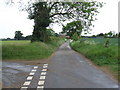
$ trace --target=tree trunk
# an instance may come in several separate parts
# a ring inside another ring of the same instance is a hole
[[[47,10],[46,2],[40,2],[35,4],[34,13],[34,22],[35,24],[32,36],[31,42],[38,41],[47,42],[48,41],[48,37],[46,29],[46,27],[48,27],[50,22],[48,8]]]
[[[39,29],[36,29],[35,26],[33,32],[31,42],[39,41],[43,42],[47,42],[48,40],[48,36],[46,30],[46,28],[44,27],[39,27]]]

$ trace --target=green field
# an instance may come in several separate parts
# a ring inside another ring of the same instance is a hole
[[[97,65],[102,67],[103,66],[108,68],[109,70],[117,80],[119,78],[118,75],[118,65],[120,62],[120,56],[118,54],[118,38],[111,38],[109,44],[108,48],[107,49],[104,45],[107,39],[105,38],[82,38],[78,41],[74,41],[71,43],[71,47],[75,50],[81,53],[91,60],[92,61]],[[119,68],[119,72],[120,74],[120,70]]]
[[[2,41],[2,59],[5,60],[30,60],[41,59],[48,58],[59,46],[60,45],[63,43],[63,39],[59,38],[52,38],[52,40],[47,43],[38,42],[32,43],[31,44],[29,40],[12,41]]]

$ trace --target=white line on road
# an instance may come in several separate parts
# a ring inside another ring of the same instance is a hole
[[[47,77],[45,76],[40,76],[40,79],[45,79]]]
[[[44,88],[44,86],[37,86],[37,88]]]
[[[44,88],[45,80],[47,72],[48,64],[44,64],[43,67],[40,77],[40,79],[38,83],[37,89],[42,88]]]
[[[43,66],[43,68],[47,68],[49,66]]]
[[[33,69],[32,72],[36,72],[36,69]]]
[[[32,72],[28,75],[33,75],[36,74]]]
[[[25,81],[23,85],[30,85],[31,81]]]
[[[47,71],[47,69],[42,69],[42,71]]]
[[[45,64],[43,65],[47,65],[49,64]]]
[[[23,88],[29,88],[27,87],[20,87]]]
[[[38,85],[44,85],[44,82],[46,81],[40,81],[39,80]]]
[[[38,66],[35,66],[33,67],[34,69],[33,68],[29,74],[29,76],[28,76],[26,81],[24,82],[23,87],[21,87],[22,90],[25,89],[29,88],[25,86],[29,86],[31,82],[31,81],[33,78],[33,76],[37,70]]]
[[[34,69],[37,69],[38,67],[39,66],[34,66]]]
[[[29,76],[28,75],[27,80],[32,80],[33,76]]]
[[[41,75],[46,75],[46,72],[41,72]]]

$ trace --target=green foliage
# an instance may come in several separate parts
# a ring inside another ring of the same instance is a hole
[[[120,33],[119,31],[118,37],[120,38]]]
[[[32,36],[33,35],[27,35],[27,36],[23,38],[26,40],[31,40]]]
[[[47,30],[47,35],[50,36],[54,36],[55,35],[55,31],[54,31],[51,29],[47,29],[46,32]]]
[[[2,59],[5,60],[12,60],[16,59],[21,60],[32,60],[41,59],[48,58],[59,46],[60,45],[62,44],[64,40],[60,38],[55,38],[53,37],[48,43],[38,42],[30,43],[30,41],[29,40],[13,41],[2,41]]]
[[[108,31],[108,34],[111,38],[113,34],[111,30],[109,33]]]
[[[49,16],[49,12],[47,7],[47,3],[45,2],[36,2],[38,3],[34,3],[32,7],[34,7],[33,10],[33,12],[29,12],[32,14],[29,14],[29,18],[32,19],[34,19],[34,23],[35,23],[34,29],[32,37],[31,42],[38,41],[47,42],[49,40],[48,37],[46,29],[47,25],[48,27],[50,22]]]
[[[111,32],[105,33],[105,37],[106,37],[112,38],[114,36],[114,32],[110,31]]]
[[[71,39],[72,37],[74,34],[75,33],[77,33],[78,36],[80,36],[82,31],[83,27],[81,24],[81,21],[74,21],[72,22],[66,24],[68,25],[64,26],[63,27],[63,33],[67,33],[68,37],[69,35]]]
[[[22,38],[23,33],[20,32],[22,31],[15,31],[15,37],[13,37],[17,40],[21,40]]]
[[[75,32],[72,37],[73,40],[76,41],[79,39],[78,36],[79,35]]]
[[[24,5],[27,7],[23,10],[27,10],[27,11],[29,15],[28,15],[30,19],[34,19],[34,23],[35,23],[32,37],[31,41],[34,42],[34,41],[38,41],[47,42],[49,38],[48,37],[46,30],[46,26],[47,28],[50,24],[51,23],[60,23],[67,20],[72,20],[73,22],[73,20],[81,22],[80,27],[84,26],[83,30],[88,32],[90,26],[92,26],[92,21],[96,20],[97,19],[93,16],[96,16],[98,13],[98,8],[101,8],[103,5],[104,4],[96,1],[88,2],[42,2],[38,0],[32,1],[34,0],[29,0],[28,3],[28,5]],[[18,2],[23,4],[23,0],[19,0]],[[14,2],[13,0],[12,1],[13,2]],[[19,5],[21,6],[23,5]],[[9,1],[10,2],[11,0]]]
[[[48,36],[46,31],[46,27],[48,27],[50,23],[55,22],[59,22],[68,20],[72,19],[77,20],[79,20],[80,24],[79,22],[79,27],[76,28],[79,30],[80,30],[82,29],[78,29],[78,28],[82,28],[82,25],[84,25],[84,29],[88,30],[89,26],[93,25],[92,24],[91,22],[95,20],[94,17],[98,12],[97,11],[98,8],[101,7],[102,7],[102,3],[96,2],[42,2],[38,1],[33,3],[31,5],[31,2],[28,6],[27,10],[29,14],[29,18],[32,19],[34,19],[35,24],[32,38],[32,41],[41,41],[45,42],[48,41]]]
[[[107,47],[108,47],[110,42],[110,38],[106,38],[108,39],[106,40],[104,46]]]
[[[55,33],[55,36],[58,37],[60,35],[57,33]]]
[[[118,73],[118,71],[117,67],[120,62],[120,58],[118,54],[118,39],[116,38],[111,38],[111,42],[109,42],[109,47],[107,48],[106,49],[103,45],[106,40],[105,38],[83,38],[81,39],[79,40],[81,41],[75,41],[71,43],[71,47],[75,50],[83,54],[88,58],[90,59],[96,64],[100,66],[108,66],[110,67],[110,71],[117,74],[115,75],[118,79],[117,75],[118,76],[117,71]]]

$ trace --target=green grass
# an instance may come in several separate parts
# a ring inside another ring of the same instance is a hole
[[[59,45],[63,43],[63,39],[57,38],[52,38],[52,40],[50,42],[46,43],[38,42],[32,43],[31,44],[29,40],[13,41],[2,41],[2,59],[5,60],[34,60],[48,58],[59,46]]]
[[[112,38],[110,39],[110,43],[108,48],[104,47],[104,44],[106,40],[106,38],[81,38],[80,41],[73,42],[71,43],[71,47],[75,50],[81,53],[91,60],[92,61],[99,66],[106,66],[110,68],[110,72],[114,73],[114,75],[118,80],[118,63],[120,63],[120,56],[118,54],[118,39],[116,38]]]

